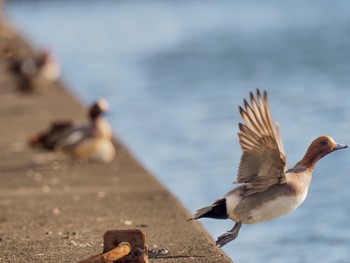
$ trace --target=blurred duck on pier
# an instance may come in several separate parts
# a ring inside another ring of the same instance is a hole
[[[14,48],[9,45],[4,44],[1,48],[2,56],[6,64],[9,71],[17,80],[17,86],[19,91],[30,93],[30,92],[47,91],[45,88],[51,84],[59,80],[60,74],[60,67],[58,61],[48,50],[42,49],[40,50],[32,56],[28,56],[22,57],[15,53]]]
[[[108,103],[103,99],[99,99],[91,106],[88,113],[90,122],[86,124],[80,125],[75,124],[70,121],[57,121],[53,122],[48,130],[38,133],[30,138],[29,142],[30,146],[65,154],[75,159],[88,160],[92,160],[104,162],[108,162],[112,161],[115,155],[115,148],[112,142],[112,130],[110,124],[102,116],[108,109]]]

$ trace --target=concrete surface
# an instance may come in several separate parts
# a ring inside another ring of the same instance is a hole
[[[0,262],[77,262],[98,253],[102,252],[102,237],[105,231],[112,229],[123,229],[139,227],[145,231],[149,247],[166,248],[170,253],[162,258],[152,258],[151,262],[163,263],[178,262],[232,262],[223,252],[215,246],[213,241],[198,222],[186,222],[190,215],[170,192],[166,190],[132,155],[123,145],[116,141],[117,157],[111,164],[87,163],[67,160],[55,159],[50,155],[28,148],[26,142],[30,135],[45,128],[52,119],[70,119],[82,121],[86,120],[85,111],[79,102],[65,89],[59,85],[51,87],[43,94],[22,94],[16,90],[16,80],[6,69],[2,58],[0,68],[0,255]],[[0,28],[0,44],[6,42],[17,47],[20,54],[27,55],[33,50],[23,40],[2,24]]]

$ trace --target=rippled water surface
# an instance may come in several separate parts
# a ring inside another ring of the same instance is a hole
[[[346,1],[246,1],[139,1],[7,1],[6,15],[37,45],[51,48],[61,60],[64,78],[86,104],[98,97],[106,97],[110,102],[113,114],[109,117],[116,133],[148,168],[193,212],[224,194],[232,187],[241,153],[237,140],[238,106],[250,91],[258,87],[268,90],[272,115],[280,123],[288,164],[293,165],[301,158],[310,142],[318,135],[329,134],[338,142],[350,145],[350,4]],[[330,155],[320,161],[315,168],[313,181],[306,201],[297,211],[285,217],[256,225],[243,226],[238,239],[224,247],[225,252],[236,262],[350,262],[350,190],[350,150],[343,150]],[[205,219],[201,221],[214,238],[232,228],[232,222]]]

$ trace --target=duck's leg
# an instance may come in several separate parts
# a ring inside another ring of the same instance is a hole
[[[216,242],[216,246],[217,245],[220,247],[222,247],[228,243],[236,238],[237,238],[240,229],[242,225],[242,222],[237,222],[232,229],[219,237],[218,238]]]

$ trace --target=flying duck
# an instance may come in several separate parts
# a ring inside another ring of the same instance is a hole
[[[238,137],[242,152],[238,170],[237,181],[240,185],[232,190],[209,206],[199,209],[190,220],[202,218],[230,219],[235,222],[234,227],[217,239],[216,243],[220,248],[238,236],[242,224],[253,224],[273,219],[290,213],[303,203],[306,197],[311,180],[314,166],[324,156],[337,150],[347,148],[347,145],[338,144],[329,135],[322,135],[313,140],[302,159],[291,168],[287,168],[285,154],[278,126],[272,122],[266,91],[262,95],[258,89],[255,96],[250,92],[250,104],[244,99],[244,106],[238,108],[244,123],[239,123]]]

